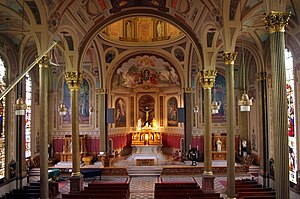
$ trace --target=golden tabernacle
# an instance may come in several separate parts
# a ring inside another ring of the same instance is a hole
[[[143,128],[139,131],[136,131],[132,132],[132,145],[161,145],[162,143],[162,141],[161,132],[156,132],[156,130],[151,128]]]

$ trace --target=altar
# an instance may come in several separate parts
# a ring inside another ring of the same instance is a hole
[[[148,128],[143,128],[143,129],[136,131],[132,132],[132,145],[139,146],[139,145],[141,146],[162,145],[162,136],[161,132],[157,132],[156,129]]]

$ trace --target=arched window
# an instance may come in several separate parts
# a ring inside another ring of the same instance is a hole
[[[3,98],[0,103],[1,103],[0,106],[0,179],[5,177],[5,98]],[[5,81],[6,83],[6,69],[3,61],[0,55],[0,93],[3,92],[6,86]]]
[[[26,73],[25,79],[26,91],[25,98],[25,102],[27,106],[26,110],[25,121],[25,158],[27,158],[31,156],[31,118],[32,92],[32,84],[31,77],[27,74]]]
[[[293,63],[293,59],[292,55],[290,51],[286,49],[285,52],[286,74],[286,88],[287,92],[288,114],[288,132],[289,154],[289,177],[290,181],[296,184],[297,184],[297,174],[296,176],[297,168],[297,157],[296,136],[297,134],[295,120],[296,122],[295,107],[295,93],[294,84],[295,86],[294,78]]]

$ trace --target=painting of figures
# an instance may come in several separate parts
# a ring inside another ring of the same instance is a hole
[[[178,105],[177,100],[175,97],[171,97],[168,101],[167,107],[168,125],[169,126],[178,126],[177,113],[177,109]]]
[[[141,87],[155,85],[155,87],[164,88],[168,87],[169,88],[176,87],[180,86],[180,79],[178,74],[174,67],[170,63],[166,61],[161,58],[151,55],[141,55],[143,56],[138,56],[131,58],[127,61],[122,63],[121,67],[119,67],[113,77],[113,86],[118,87],[133,88],[141,86]]]
[[[86,79],[83,79],[83,81],[80,87],[78,100],[79,116],[79,123],[82,124],[88,124],[89,122],[89,85]],[[70,91],[66,82],[64,82],[63,95],[63,102],[66,107],[68,111],[68,113],[64,116],[63,117],[63,123],[67,124],[70,123],[71,123],[71,95]]]
[[[126,103],[124,99],[122,98],[118,98],[115,103],[115,127],[126,127]]]

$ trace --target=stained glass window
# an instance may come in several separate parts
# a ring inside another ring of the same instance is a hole
[[[3,98],[0,102],[1,103],[0,106],[0,179],[5,177],[5,98]],[[6,69],[4,65],[4,63],[0,55],[0,93],[4,91],[6,84],[5,85],[6,73]]]
[[[288,133],[289,155],[289,180],[294,183],[297,184],[297,177],[296,173],[297,169],[297,158],[296,137],[296,127],[295,123],[296,119],[295,110],[295,98],[294,79],[293,62],[293,58],[291,52],[286,49],[285,52],[286,74],[286,89],[287,93],[288,113]]]
[[[30,77],[27,73],[25,77],[26,91],[25,102],[27,106],[26,110],[25,121],[25,158],[27,158],[31,156],[31,113],[32,95],[32,82]]]

